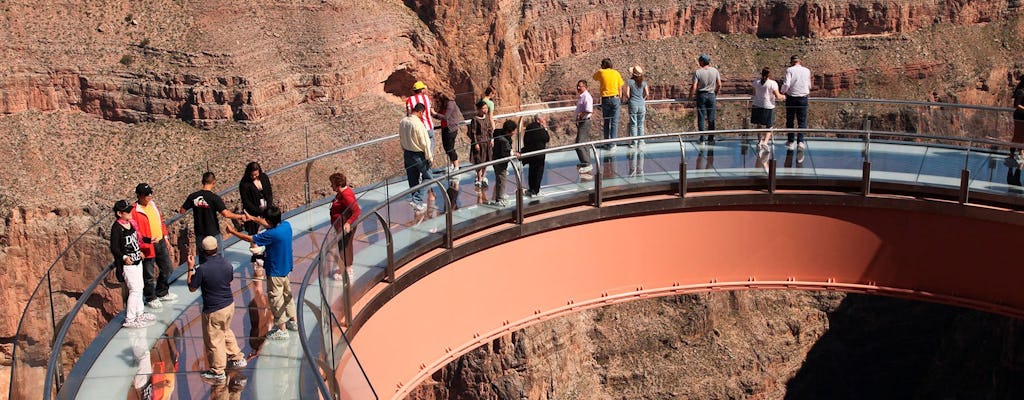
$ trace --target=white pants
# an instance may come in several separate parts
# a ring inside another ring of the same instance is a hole
[[[143,295],[143,290],[144,286],[143,279],[142,262],[132,265],[127,265],[123,266],[125,282],[128,289],[128,293],[126,309],[126,322],[130,322],[135,320],[144,312]]]

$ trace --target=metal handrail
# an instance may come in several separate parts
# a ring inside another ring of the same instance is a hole
[[[813,102],[886,104],[920,106],[1005,112],[1012,112],[1010,108],[913,101],[874,99],[828,98],[813,97],[808,100]],[[88,291],[83,293],[65,319],[54,341],[54,346],[47,369],[46,392],[50,391],[55,354],[59,352],[59,345],[66,336],[68,328],[83,304],[106,274],[104,273],[96,278]],[[268,175],[274,175],[302,165],[309,165],[318,160],[344,152],[396,139],[398,135],[392,135],[337,149],[285,165],[269,172]],[[787,132],[824,132],[842,134],[862,134],[867,133],[884,136],[944,140],[968,141],[968,139],[882,131],[803,129],[786,129]],[[602,144],[634,140],[630,137],[594,141],[584,144],[563,146],[522,154],[521,157],[544,154],[588,145],[592,147]],[[576,107],[568,106],[516,112],[495,116],[496,119],[521,117],[572,111]],[[49,277],[52,270],[77,241],[92,229],[85,231],[63,251],[44,276]],[[689,98],[649,100],[647,104],[679,104],[691,101]],[[747,132],[755,133],[768,131],[763,129],[750,129],[748,130],[730,130],[704,131],[703,134],[721,134]],[[444,177],[439,177],[391,197],[402,198],[422,186],[437,184]],[[981,139],[970,139],[970,143],[1010,146],[1009,142]],[[697,134],[691,133],[645,135],[645,140]],[[487,163],[473,166],[472,169],[483,168],[501,162],[508,162],[518,157],[508,157]],[[720,97],[717,101],[728,102],[748,102],[750,97]],[[168,224],[174,224],[185,215],[177,215],[168,219]],[[224,195],[237,191],[237,185],[219,192]],[[372,212],[368,212],[356,224],[384,207],[376,207]],[[307,181],[306,189],[307,193],[305,206],[309,205],[309,186]],[[26,309],[19,324],[19,331],[30,304],[26,304]],[[30,298],[34,297],[43,284],[42,280]],[[93,228],[105,219],[100,219],[89,228]],[[12,367],[11,377],[14,378],[14,367]],[[13,395],[13,384],[10,393]],[[13,349],[17,352],[17,344]],[[520,181],[516,186],[522,186]],[[48,392],[45,398],[50,398]]]

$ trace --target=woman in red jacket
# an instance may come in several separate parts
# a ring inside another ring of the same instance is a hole
[[[330,219],[335,231],[344,235],[338,243],[339,255],[343,256],[343,262],[350,279],[354,277],[352,267],[354,255],[353,250],[354,229],[352,225],[360,215],[361,210],[355,198],[354,190],[348,185],[347,178],[342,172],[332,174],[329,178],[332,189],[336,194],[330,209]],[[340,267],[333,275],[334,280],[342,280]]]

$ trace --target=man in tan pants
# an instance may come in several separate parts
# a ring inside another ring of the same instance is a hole
[[[231,285],[233,278],[233,267],[218,252],[218,240],[212,236],[207,236],[201,240],[201,246],[206,258],[205,262],[199,266],[195,266],[194,255],[189,255],[187,280],[190,291],[201,290],[203,303],[202,316],[202,328],[209,369],[201,373],[201,377],[216,385],[223,384],[226,378],[225,368],[243,368],[247,366],[247,362],[237,343],[231,327],[232,318],[235,310]]]
[[[254,217],[250,219],[267,229],[254,236],[239,232],[228,224],[227,232],[256,246],[265,246],[266,259],[265,264],[267,278],[267,294],[270,308],[274,315],[276,329],[269,331],[266,337],[272,340],[285,340],[289,338],[289,331],[297,331],[296,306],[291,293],[289,275],[293,268],[292,235],[292,228],[288,221],[282,221],[280,208],[276,206],[269,206],[265,218]]]

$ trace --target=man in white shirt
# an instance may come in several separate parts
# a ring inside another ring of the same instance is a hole
[[[418,185],[423,181],[432,179],[430,168],[432,160],[431,144],[425,127],[421,120],[426,110],[425,104],[419,103],[413,106],[411,114],[401,120],[399,130],[400,141],[404,155],[404,163],[410,188]],[[423,195],[423,188],[411,193],[412,200],[410,204],[416,212],[424,212],[427,208]]]
[[[794,128],[794,118],[798,128],[807,128],[808,97],[811,87],[811,74],[808,68],[801,65],[801,61],[799,55],[793,55],[790,59],[791,66],[786,70],[785,80],[780,91],[786,95],[786,128]],[[804,134],[799,132],[794,142],[794,132],[788,132],[786,145],[789,150],[797,149],[801,150],[805,149]]]

